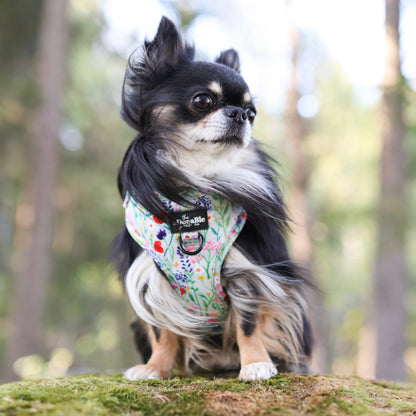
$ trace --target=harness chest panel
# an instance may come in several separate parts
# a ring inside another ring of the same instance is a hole
[[[150,254],[155,262],[167,277],[173,289],[185,302],[189,310],[207,318],[206,323],[210,325],[223,322],[228,314],[227,296],[221,284],[221,268],[227,253],[243,228],[247,215],[242,207],[232,203],[220,195],[209,193],[188,192],[185,197],[192,202],[192,206],[182,206],[165,198],[161,195],[157,195],[166,208],[167,216],[169,220],[165,222],[153,215],[131,197],[127,195],[124,202],[127,229],[134,240]]]

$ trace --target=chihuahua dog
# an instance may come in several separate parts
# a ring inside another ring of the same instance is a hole
[[[173,23],[163,16],[154,40],[145,41],[143,49],[129,58],[122,93],[122,117],[137,133],[127,150],[119,171],[118,184],[126,212],[125,226],[115,239],[113,250],[119,273],[138,319],[132,326],[135,332],[135,341],[146,362],[126,370],[125,377],[131,380],[169,377],[173,369],[188,375],[200,370],[212,373],[239,372],[240,379],[247,381],[272,378],[279,371],[307,372],[312,343],[311,332],[303,290],[306,281],[289,256],[285,243],[289,221],[275,172],[268,157],[252,137],[252,128],[256,115],[256,108],[248,86],[240,74],[239,56],[234,49],[223,51],[213,63],[194,60],[194,47],[186,43]]]

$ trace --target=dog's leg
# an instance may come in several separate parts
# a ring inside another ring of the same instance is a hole
[[[130,380],[134,380],[167,378],[170,376],[171,372],[179,346],[178,336],[166,329],[153,328],[148,334],[151,342],[152,349],[152,353],[149,361],[145,364],[132,367],[125,372],[125,377]]]
[[[242,318],[238,319],[238,323],[236,332],[238,345],[240,354],[241,369],[239,374],[239,378],[244,381],[253,381],[261,379],[268,379],[277,374],[277,370],[271,359],[269,354],[265,347],[263,342],[262,325],[261,319],[257,319],[254,314],[245,313]]]

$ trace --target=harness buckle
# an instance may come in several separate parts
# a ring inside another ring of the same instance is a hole
[[[187,255],[195,255],[199,253],[202,249],[204,245],[204,239],[203,235],[199,232],[193,232],[191,233],[181,233],[179,237],[179,247],[182,252]]]

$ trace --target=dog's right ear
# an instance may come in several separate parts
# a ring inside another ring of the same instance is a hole
[[[163,16],[160,22],[156,36],[152,41],[145,41],[144,47],[145,51],[145,59],[144,63],[147,67],[147,69],[151,69],[155,71],[160,71],[164,65],[172,66],[184,60],[192,60],[194,56],[194,48],[184,42],[181,35],[173,22],[164,16]]]

